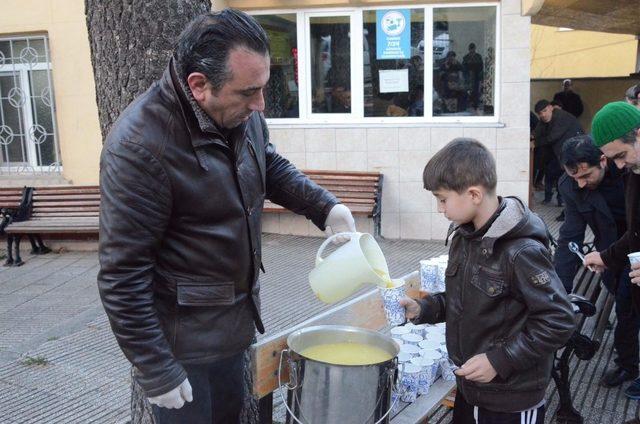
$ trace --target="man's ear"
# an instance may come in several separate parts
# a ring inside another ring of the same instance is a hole
[[[187,78],[187,83],[191,91],[193,96],[196,101],[201,102],[205,100],[205,95],[209,88],[209,83],[207,77],[203,74],[199,72],[192,72]]]
[[[605,155],[601,155],[600,160],[600,165],[602,168],[606,168],[608,164],[608,161],[606,156]]]

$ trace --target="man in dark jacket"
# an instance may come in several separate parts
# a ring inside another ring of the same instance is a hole
[[[589,136],[584,135],[575,137],[566,141],[563,147],[562,164],[566,172],[560,179],[559,188],[565,202],[566,219],[560,229],[558,244],[554,258],[555,269],[567,291],[571,293],[573,281],[581,262],[577,256],[568,249],[568,243],[573,242],[581,246],[585,237],[586,226],[590,227],[595,237],[594,241],[595,247],[598,251],[604,250],[614,243],[626,230],[624,190],[624,175],[613,163],[608,161]],[[627,268],[619,274],[615,275],[609,271],[604,272],[603,279],[606,287],[616,295],[616,307],[617,323],[614,334],[614,346],[617,353],[616,368],[606,373],[600,383],[606,387],[615,387],[638,376],[638,317],[631,305],[630,282]],[[629,397],[640,396],[640,387],[632,384],[625,392]]]
[[[554,94],[553,100],[561,104],[563,109],[571,114],[577,118],[583,113],[584,108],[583,103],[580,96],[572,90],[572,81],[569,79],[565,79],[562,84],[563,90]]]
[[[543,203],[550,203],[553,193],[553,187],[557,186],[557,182],[563,171],[560,164],[563,143],[570,138],[583,133],[582,129],[576,118],[564,110],[553,107],[548,101],[543,99],[537,102],[534,109],[540,120],[535,131],[535,146],[545,148],[547,152],[545,159],[545,197]],[[562,205],[561,195],[558,193],[557,200],[558,207]]]
[[[260,311],[258,275],[262,266],[261,245],[261,214],[265,197],[312,220],[319,228],[327,231],[356,230],[350,211],[331,194],[308,179],[273,148],[262,113],[264,106],[263,90],[269,78],[270,57],[267,35],[254,19],[244,13],[228,9],[214,14],[205,14],[192,21],[180,37],[165,74],[123,112],[106,139],[101,158],[100,271],[98,277],[100,295],[118,343],[133,367],[135,378],[150,399],[157,423],[237,423],[245,390],[243,382],[244,353],[257,331],[264,332]]]
[[[606,105],[595,115],[592,124],[592,130],[595,143],[602,151],[608,159],[613,161],[619,169],[628,168],[631,172],[626,182],[625,197],[625,210],[627,230],[615,243],[605,250],[588,254],[585,258],[585,265],[591,266],[601,271],[606,268],[615,273],[623,272],[629,263],[627,257],[629,253],[640,251],[640,193],[640,110],[625,102],[614,102]],[[640,310],[640,264],[631,264],[631,293],[632,303],[637,314]],[[640,380],[636,379],[633,383],[640,388]]]

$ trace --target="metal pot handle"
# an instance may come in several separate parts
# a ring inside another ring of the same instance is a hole
[[[278,385],[281,389],[283,385],[281,379],[282,364],[285,353],[287,354],[290,367],[290,381],[283,386],[288,390],[293,390],[298,387],[297,374],[297,367],[293,366],[293,362],[289,354],[291,350],[287,349],[281,351],[278,369]],[[377,421],[373,424],[381,424],[391,412],[395,406],[402,394],[399,393],[399,389],[403,386],[398,382],[402,379],[399,379],[394,382],[394,372],[390,372],[389,375],[392,385],[399,394],[393,401],[384,415]],[[299,424],[305,424],[296,417],[290,408],[284,396],[283,390],[279,390],[281,399],[287,411],[294,421]],[[397,358],[393,358],[397,366],[393,368],[398,370]],[[291,385],[292,379],[295,383]],[[405,364],[401,364],[403,369]]]

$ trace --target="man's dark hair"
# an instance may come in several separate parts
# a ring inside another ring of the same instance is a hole
[[[424,168],[423,175],[424,188],[432,192],[440,189],[451,190],[460,193],[472,186],[481,186],[490,192],[495,192],[497,180],[495,161],[488,149],[477,140],[470,138],[456,138],[435,154]]]
[[[193,19],[179,37],[175,49],[175,55],[177,66],[182,78],[187,78],[190,73],[197,72],[204,74],[212,85],[214,90],[220,89],[226,82],[232,78],[231,72],[228,68],[228,58],[231,50],[235,48],[243,48],[265,55],[269,53],[269,40],[267,34],[254,18],[243,12],[233,9],[225,9],[219,12],[203,14]]]
[[[473,42],[469,44],[468,48],[469,50],[477,48],[476,47],[475,42],[474,44]]]
[[[640,131],[640,127],[637,127],[625,134],[621,137],[623,143],[628,144],[634,144],[638,139],[638,132]]]
[[[562,152],[561,161],[562,165],[566,167],[573,173],[577,172],[579,164],[584,163],[590,167],[599,165],[603,154],[599,148],[594,143],[593,139],[587,135],[580,135],[571,138],[565,141],[562,148]]]
[[[550,105],[550,102],[548,100],[544,99],[542,99],[537,102],[534,107],[534,110],[536,114],[539,113],[548,106]]]

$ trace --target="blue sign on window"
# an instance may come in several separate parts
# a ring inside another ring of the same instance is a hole
[[[392,59],[410,59],[410,9],[388,9],[386,10],[378,10],[376,14],[376,58],[379,60]]]

